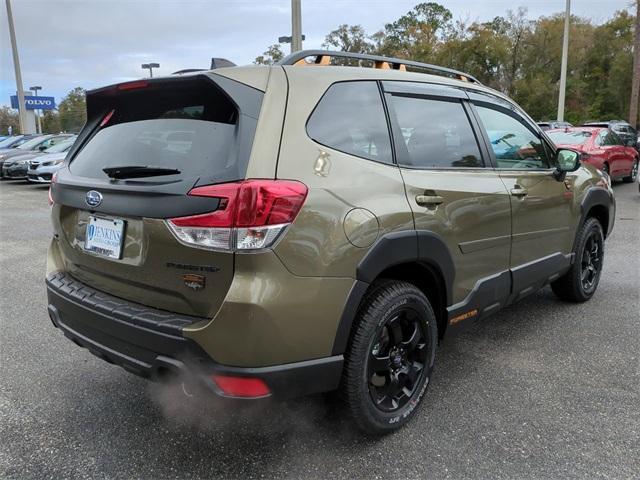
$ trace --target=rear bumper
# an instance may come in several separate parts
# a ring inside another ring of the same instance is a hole
[[[98,291],[76,280],[65,272],[55,272],[47,277],[48,311],[53,324],[75,343],[108,362],[122,367],[129,372],[153,380],[164,378],[167,374],[179,376],[183,381],[201,386],[221,396],[225,396],[212,379],[212,375],[222,375],[259,378],[266,383],[275,398],[287,398],[337,389],[341,376],[343,359],[342,355],[287,364],[263,367],[235,367],[218,364],[201,349],[198,344],[182,335],[182,328],[203,319],[180,315],[135,304]]]

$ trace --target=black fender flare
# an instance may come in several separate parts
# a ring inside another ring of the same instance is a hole
[[[336,356],[345,352],[352,325],[361,302],[369,286],[385,270],[394,266],[410,263],[419,263],[426,264],[441,274],[444,280],[447,302],[447,306],[451,304],[455,268],[452,256],[444,240],[438,235],[432,232],[423,230],[410,230],[389,233],[379,238],[360,261],[356,270],[356,280],[349,294],[337,329],[333,347],[332,354]]]
[[[607,211],[607,227],[604,233],[606,239],[613,229],[615,218],[615,199],[608,189],[599,186],[595,186],[588,189],[583,198],[580,205],[581,214],[580,221],[576,230],[576,237],[574,240],[573,251],[575,251],[577,237],[580,228],[584,223],[590,210],[596,206],[601,206]]]

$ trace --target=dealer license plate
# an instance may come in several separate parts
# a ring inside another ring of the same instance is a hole
[[[120,259],[122,250],[124,228],[125,220],[117,219],[110,219],[90,216],[86,231],[85,242],[85,249],[93,253],[113,259]]]

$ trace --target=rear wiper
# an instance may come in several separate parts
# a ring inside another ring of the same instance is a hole
[[[111,167],[102,169],[109,177],[115,179],[138,178],[157,176],[180,174],[180,170],[173,168],[154,166],[141,166],[127,166]]]

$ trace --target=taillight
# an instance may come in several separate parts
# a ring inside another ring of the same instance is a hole
[[[303,204],[307,194],[307,188],[302,182],[283,180],[247,180],[239,182],[198,187],[191,190],[188,195],[216,198],[220,201],[217,211],[198,215],[169,219],[167,224],[176,237],[184,243],[208,249],[235,251],[259,250],[273,246],[287,226],[293,222]]]
[[[56,172],[52,175],[51,180],[51,184],[48,191],[48,200],[49,206],[53,206],[54,202],[52,195],[52,190],[51,192],[54,183],[56,183],[57,179],[57,172]]]

